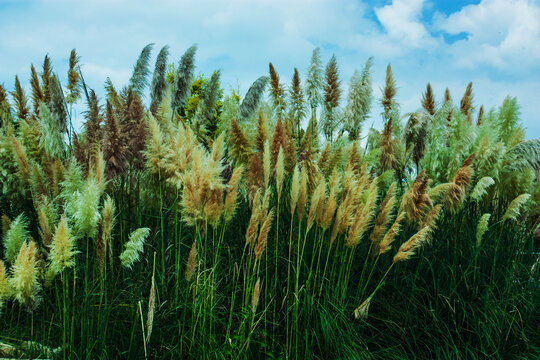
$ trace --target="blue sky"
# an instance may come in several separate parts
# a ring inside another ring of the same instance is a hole
[[[0,82],[11,91],[15,74],[29,87],[30,63],[40,67],[45,54],[52,56],[54,69],[64,79],[70,50],[75,47],[81,58],[83,73],[88,84],[102,95],[104,81],[108,75],[118,87],[125,85],[140,51],[147,43],[156,43],[154,57],[161,46],[170,45],[171,54],[170,61],[176,62],[191,44],[198,43],[197,71],[209,75],[215,69],[222,69],[223,88],[238,84],[243,93],[259,75],[267,74],[269,60],[273,63],[285,83],[289,84],[295,66],[304,77],[314,47],[321,46],[324,63],[335,53],[339,65],[342,82],[345,89],[355,69],[361,69],[369,56],[374,56],[374,94],[378,98],[384,81],[386,64],[391,63],[398,87],[397,98],[403,113],[416,110],[427,82],[431,82],[439,102],[448,86],[455,101],[459,101],[469,81],[473,81],[474,103],[478,109],[482,103],[488,108],[499,106],[506,95],[517,96],[528,138],[540,138],[540,121],[538,114],[540,99],[540,0],[492,0],[470,1],[398,0],[389,1],[329,0],[285,0],[115,1],[111,0],[77,1],[58,0],[26,1],[0,1]],[[375,106],[372,116],[378,126],[380,109]]]

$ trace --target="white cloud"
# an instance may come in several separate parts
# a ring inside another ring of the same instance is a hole
[[[435,45],[436,41],[432,38],[420,20],[424,3],[424,0],[393,0],[391,5],[387,5],[381,8],[375,10],[378,19],[391,39],[399,41],[403,45],[409,47],[418,48]]]
[[[537,3],[525,0],[483,0],[480,4],[466,6],[459,11],[448,16],[436,15],[435,20],[436,27],[448,33],[455,35],[465,33],[467,38],[455,42],[449,49],[449,53],[453,54],[458,64],[463,67],[472,68],[480,65],[487,64],[506,72],[525,71],[535,68],[539,70],[540,54],[540,8]]]

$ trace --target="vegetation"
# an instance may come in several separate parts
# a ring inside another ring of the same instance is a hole
[[[41,73],[31,66],[31,97],[27,96],[17,76],[12,94],[0,85],[0,210],[2,217],[0,276],[0,356],[14,357],[87,358],[149,358],[430,359],[527,359],[540,357],[539,304],[538,224],[540,217],[540,139],[526,140],[516,99],[508,97],[499,108],[479,109],[476,124],[471,120],[476,109],[471,82],[459,104],[454,104],[448,91],[439,105],[429,82],[425,94],[419,94],[419,110],[402,116],[396,97],[398,87],[388,64],[385,87],[377,100],[372,90],[372,57],[353,75],[345,97],[335,56],[330,59],[324,72],[319,48],[315,50],[303,86],[300,71],[294,68],[291,87],[284,86],[271,62],[268,76],[258,77],[242,99],[237,89],[223,95],[219,74],[194,76],[197,46],[189,47],[176,66],[168,63],[169,47],[160,50],[153,74],[150,68],[153,43],[143,48],[128,84],[120,89],[107,79],[105,98],[100,100],[84,81],[75,49],[71,52],[66,86],[61,86],[46,56]],[[364,128],[374,100],[383,105],[383,130]],[[81,133],[74,130],[72,106],[82,100],[88,107]]]

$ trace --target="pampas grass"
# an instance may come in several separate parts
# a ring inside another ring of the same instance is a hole
[[[11,222],[8,230],[7,230],[3,239],[4,254],[5,258],[9,263],[13,263],[16,259],[21,247],[27,239],[29,234],[27,230],[28,222],[24,214],[21,214]]]
[[[134,263],[138,261],[142,252],[144,248],[144,243],[150,232],[150,228],[139,228],[131,233],[129,236],[129,241],[125,245],[124,251],[120,254],[120,258],[122,266],[131,269]]]

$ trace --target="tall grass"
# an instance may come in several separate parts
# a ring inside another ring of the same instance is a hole
[[[539,217],[538,140],[525,140],[515,99],[507,98],[500,108],[482,114],[474,125],[471,83],[459,105],[448,99],[438,108],[430,84],[419,102],[425,109],[401,117],[395,97],[398,90],[389,65],[382,97],[384,130],[371,129],[365,143],[358,140],[372,104],[370,57],[362,74],[355,72],[345,112],[340,107],[340,80],[335,57],[328,63],[325,85],[319,51],[314,52],[306,90],[312,117],[308,120],[299,74],[296,68],[289,100],[272,63],[269,76],[259,77],[242,100],[236,91],[224,97],[219,84],[219,72],[193,80],[196,46],[189,47],[176,70],[165,71],[169,47],[162,48],[150,83],[151,44],[142,50],[129,83],[118,91],[108,79],[104,106],[83,81],[75,51],[71,52],[67,102],[48,88],[57,83],[46,56],[41,81],[32,65],[32,111],[17,77],[12,102],[4,88],[0,86],[0,209],[3,214],[0,272],[0,355],[72,358],[286,358],[290,359],[531,358],[540,356],[540,337],[536,327],[539,299],[538,241],[535,237]],[[88,110],[82,133],[72,135],[71,107],[85,93]],[[269,101],[263,96],[269,79],[271,84]],[[317,107],[324,106],[320,120]],[[144,98],[149,89],[150,105]]]

